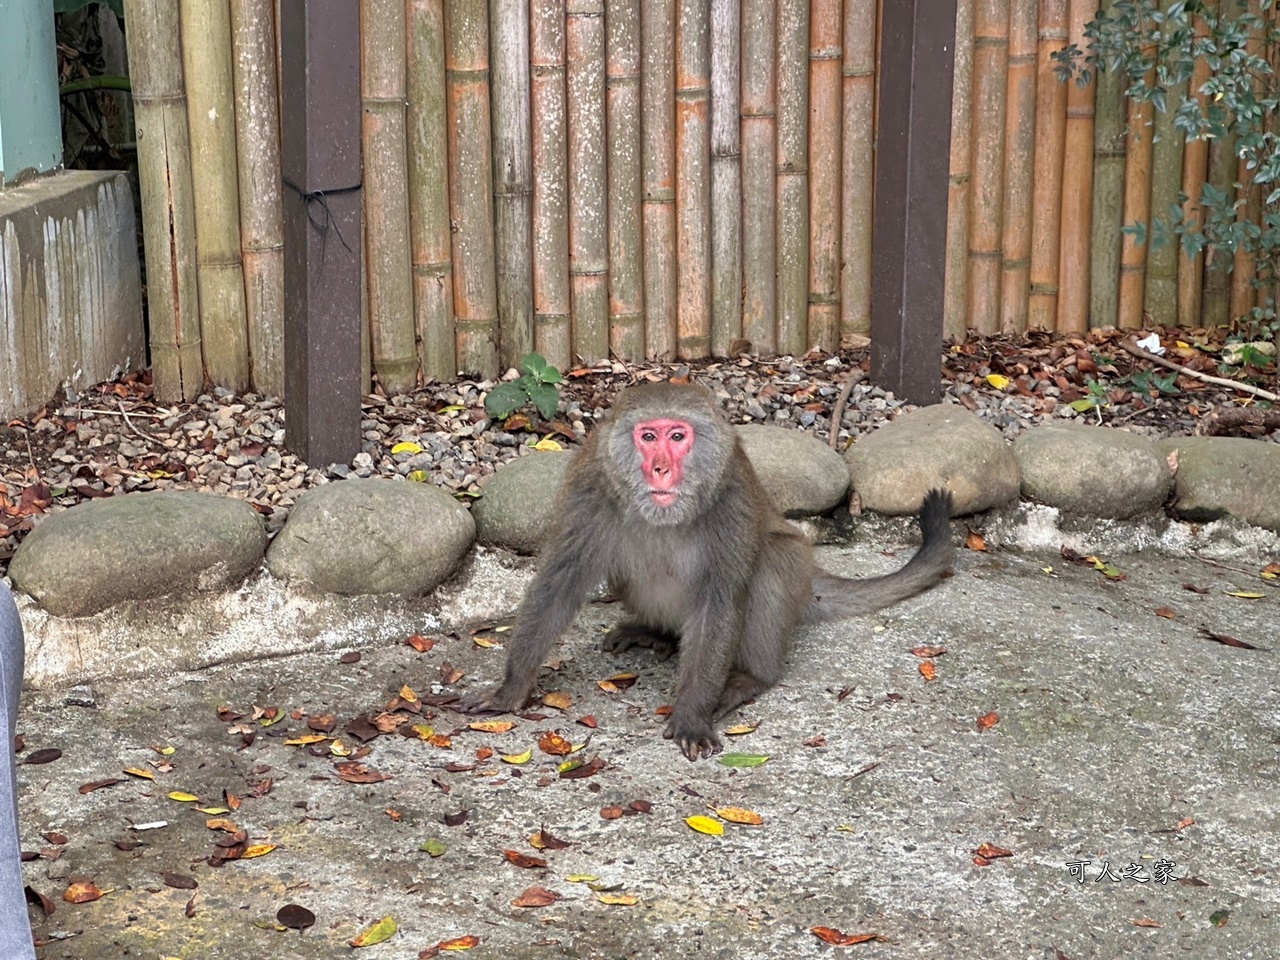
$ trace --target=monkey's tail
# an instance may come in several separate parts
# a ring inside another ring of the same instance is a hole
[[[952,566],[954,554],[949,523],[953,506],[950,492],[936,489],[927,492],[918,517],[923,537],[922,545],[905,566],[893,573],[873,578],[851,579],[820,573],[813,580],[814,597],[805,613],[807,622],[819,622],[858,616],[878,610],[915,595],[934,585]]]

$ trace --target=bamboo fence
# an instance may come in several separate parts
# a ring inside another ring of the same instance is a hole
[[[366,368],[389,394],[462,374],[493,377],[535,349],[561,369],[608,359],[830,353],[870,330],[872,203],[878,60],[879,0],[361,0],[363,185],[362,324]],[[1239,217],[1256,222],[1262,201],[1230,139],[1186,142],[1171,122],[1174,109],[1210,77],[1202,63],[1188,88],[1169,90],[1167,113],[1124,97],[1127,78],[1105,73],[1090,85],[1060,82],[1050,55],[1070,41],[1081,45],[1098,0],[958,0],[943,328],[947,337],[1042,328],[1077,333],[1095,325],[1226,324],[1269,298],[1248,255],[1236,252],[1231,273],[1215,270],[1230,253],[1215,248],[1188,259],[1177,244],[1140,243],[1121,226],[1166,218],[1184,193],[1193,223],[1206,180],[1239,199]],[[279,394],[284,380],[278,6],[275,0],[128,0],[125,7],[136,117],[154,372],[158,397],[192,397],[210,383]]]

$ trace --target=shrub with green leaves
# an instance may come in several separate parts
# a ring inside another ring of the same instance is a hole
[[[515,380],[501,383],[488,393],[484,402],[486,412],[493,419],[504,420],[531,402],[545,420],[554,418],[560,398],[558,385],[564,380],[560,371],[547,363],[544,357],[535,352],[527,355],[521,362],[522,376]]]
[[[1151,224],[1135,223],[1123,227],[1141,243],[1164,244],[1177,237],[1187,257],[1214,247],[1211,268],[1231,271],[1236,251],[1248,252],[1256,264],[1257,284],[1269,286],[1277,279],[1280,262],[1280,133],[1274,118],[1280,102],[1280,78],[1275,67],[1280,49],[1280,28],[1269,12],[1277,0],[1260,0],[1251,11],[1248,0],[1114,0],[1086,26],[1087,52],[1073,44],[1053,54],[1061,78],[1087,84],[1097,70],[1120,70],[1128,81],[1127,95],[1162,112],[1174,111],[1173,124],[1190,140],[1234,141],[1236,156],[1244,161],[1252,183],[1260,186],[1261,210],[1257,221],[1239,214],[1245,202],[1235,183],[1229,191],[1210,183],[1203,184],[1200,218],[1187,215],[1185,194],[1171,210],[1154,210]],[[1277,335],[1275,305],[1268,305],[1241,319],[1249,337]],[[1209,67],[1209,78],[1176,103],[1169,103],[1170,90],[1190,81],[1199,62]]]

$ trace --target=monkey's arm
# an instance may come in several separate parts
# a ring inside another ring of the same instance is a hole
[[[602,539],[586,535],[599,524],[581,516],[571,517],[567,530],[550,544],[537,573],[519,606],[516,628],[508,645],[508,656],[502,685],[492,689],[475,691],[465,696],[457,708],[464,712],[513,712],[521,709],[533,690],[538,670],[553,643],[569,626],[591,588],[602,580],[605,559]]]
[[[668,739],[673,739],[690,761],[721,752],[722,746],[714,731],[713,720],[725,686],[733,656],[742,636],[744,602],[734,584],[722,578],[706,577],[696,595],[700,598],[696,608],[682,628],[675,704],[663,734]]]

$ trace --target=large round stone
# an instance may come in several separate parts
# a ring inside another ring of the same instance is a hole
[[[941,486],[952,491],[956,515],[985,510],[1017,498],[1020,486],[1018,464],[1010,445],[997,429],[956,404],[940,404],[917,409],[902,415],[849,447],[845,453],[854,490],[858,493],[864,508],[887,514],[912,514],[918,511],[927,490]]]
[[[569,452],[533,451],[499,468],[482,487],[483,496],[474,503],[472,510],[479,542],[529,554],[537,553],[545,535],[556,523],[561,511],[559,493],[567,469],[575,454]]]
[[[1020,469],[1022,496],[1078,514],[1123,519],[1160,508],[1168,496],[1173,480],[1165,458],[1152,440],[1125,431],[1083,424],[1060,423],[1040,426],[1024,431],[1013,444]]]
[[[267,566],[276,577],[304,584],[318,591],[341,594],[394,594],[417,597],[433,589],[453,571],[475,537],[475,524],[469,512],[450,495],[432,484],[373,478],[332,482],[301,495],[267,554]]]
[[[1209,521],[1229,515],[1250,524],[1280,532],[1280,445],[1255,439],[1216,437],[1179,437],[1162,441],[1157,445],[1163,452],[1177,450],[1178,462],[1175,478],[1173,509],[1179,517],[1192,521]]]
[[[788,516],[815,515],[825,513],[846,500],[849,484],[849,474],[839,454],[811,435],[797,430],[765,425],[747,425],[736,428],[745,452],[762,483],[780,509]]]
[[[259,565],[267,540],[262,520],[247,502],[226,497],[192,492],[162,491],[128,494],[87,502],[47,517],[31,533],[17,550],[9,569],[13,583],[56,616],[87,616],[127,600],[143,600],[223,587],[240,581]]]

